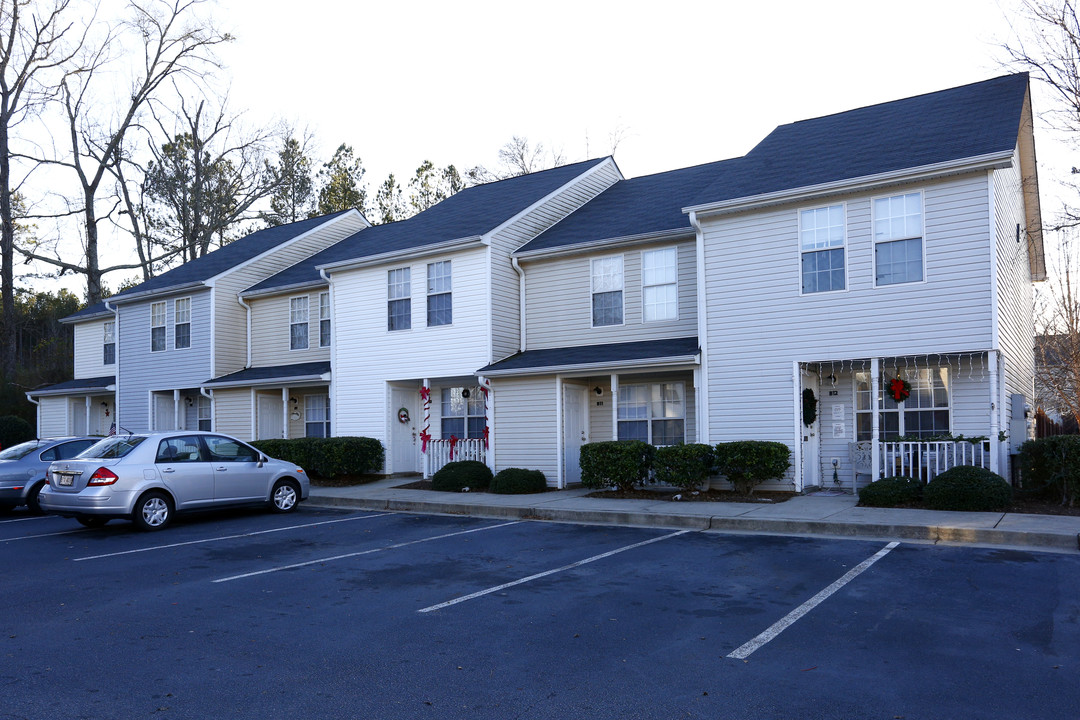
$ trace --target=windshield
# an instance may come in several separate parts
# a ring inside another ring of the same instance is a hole
[[[34,440],[15,445],[1,452],[0,453],[0,460],[16,460],[21,459],[35,450],[48,444],[47,441]]]
[[[75,459],[122,458],[147,438],[144,436],[110,436],[96,443],[77,455]]]

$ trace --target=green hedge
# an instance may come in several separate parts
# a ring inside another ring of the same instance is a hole
[[[490,492],[504,494],[524,494],[544,492],[547,488],[546,478],[542,471],[517,468],[506,468],[495,475],[490,485]]]
[[[652,468],[656,448],[649,444],[641,441],[605,441],[585,444],[581,446],[579,463],[581,468],[583,486],[591,488],[613,487],[622,490],[629,490],[646,481]]]
[[[928,507],[935,510],[988,511],[1006,510],[1012,501],[1012,488],[1002,477],[985,468],[970,466],[955,466],[932,479],[923,490],[923,499]]]
[[[309,476],[328,479],[340,476],[362,475],[382,471],[384,459],[384,448],[378,440],[364,437],[334,437],[330,438],[306,438],[261,440],[250,443],[268,456],[301,465]]]
[[[751,495],[755,486],[768,480],[781,480],[791,466],[790,459],[791,450],[786,444],[778,442],[746,440],[718,444],[716,450],[716,463],[718,471],[730,481],[738,494]]]
[[[894,507],[907,503],[916,502],[921,499],[924,485],[921,481],[908,477],[899,476],[880,479],[864,487],[859,489],[859,499],[861,505],[873,507]]]
[[[1022,490],[1035,493],[1044,492],[1053,492],[1060,496],[1063,502],[1073,505],[1080,495],[1080,435],[1061,435],[1027,441],[1022,444],[1019,450],[1018,461],[1020,469]]]
[[[704,444],[685,444],[657,448],[655,452],[654,464],[655,478],[657,482],[671,485],[689,490],[695,490],[702,486],[714,469],[715,461],[715,451],[712,446]]]
[[[5,449],[18,444],[34,439],[35,435],[34,430],[26,420],[18,416],[12,415],[0,416],[0,449]]]
[[[459,492],[465,488],[473,490],[482,490],[488,488],[493,479],[491,469],[481,461],[453,461],[444,466],[432,476],[432,490]]]

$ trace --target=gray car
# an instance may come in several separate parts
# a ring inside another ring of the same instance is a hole
[[[242,505],[264,504],[274,511],[283,513],[295,510],[299,502],[308,497],[310,484],[305,472],[296,464],[270,458],[243,442],[221,434],[193,431],[177,431],[113,436],[103,439],[72,460],[55,462],[48,468],[49,484],[39,493],[39,503],[46,512],[76,519],[87,527],[103,526],[110,518],[130,518],[140,530],[159,530],[167,526],[176,512]]]
[[[39,513],[38,494],[46,484],[46,471],[51,463],[58,460],[72,458],[101,439],[92,437],[65,437],[34,440],[14,445],[0,452],[0,512],[6,512],[17,506],[26,505],[32,513]]]

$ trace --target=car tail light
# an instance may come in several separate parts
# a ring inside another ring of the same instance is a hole
[[[88,486],[98,486],[114,484],[119,479],[117,475],[105,467],[100,467],[89,477]]]

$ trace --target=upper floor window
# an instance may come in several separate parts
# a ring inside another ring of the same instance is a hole
[[[446,440],[453,436],[460,439],[473,438],[483,438],[486,425],[486,412],[483,394],[479,387],[463,388],[442,388],[441,405],[441,437]]]
[[[873,204],[873,226],[876,286],[903,283],[923,281],[923,213],[921,192],[891,197],[874,199]]]
[[[164,351],[166,347],[166,302],[156,302],[151,304],[151,351]]]
[[[174,348],[180,349],[190,347],[191,341],[190,329],[191,329],[191,298],[180,298],[175,301],[174,310]]]
[[[108,321],[103,324],[103,364],[108,365],[115,364],[116,353],[115,332],[115,321]]]
[[[800,251],[801,255],[802,293],[811,293],[844,290],[846,286],[845,275],[845,214],[843,205],[802,210],[799,215]]]
[[[643,316],[643,322],[674,320],[678,318],[678,255],[677,248],[667,248],[658,250],[642,251]]]
[[[658,446],[681,444],[685,442],[685,388],[683,383],[655,383],[635,385],[620,385],[618,391],[617,415],[618,419],[617,436],[619,440],[639,440]]]
[[[410,279],[411,269],[407,267],[388,271],[388,331],[411,329],[411,283]]]
[[[305,395],[305,437],[330,437],[330,408],[328,395]]]
[[[331,340],[330,299],[328,291],[319,294],[319,343],[320,347],[329,347]]]
[[[427,264],[428,285],[427,292],[427,326],[447,325],[452,323],[452,292],[451,261],[441,261]]]
[[[308,308],[309,300],[307,296],[290,298],[290,350],[308,349]]]
[[[593,327],[623,324],[623,257],[619,255],[610,257],[592,259],[591,266],[592,320]]]

